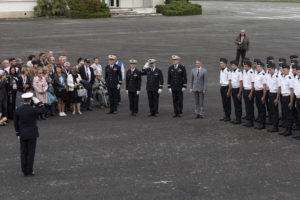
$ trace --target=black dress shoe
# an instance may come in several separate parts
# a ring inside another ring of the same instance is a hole
[[[224,121],[225,119],[225,117],[224,117],[220,119],[218,120],[220,121]]]
[[[292,132],[291,131],[287,131],[284,135],[283,133],[283,136],[291,136],[292,134]]]
[[[111,111],[106,114],[113,114],[113,112]]]
[[[273,125],[273,127],[267,130],[267,131],[272,133],[273,132],[278,132],[278,130],[279,132],[278,127],[274,127]]]
[[[199,118],[203,119],[205,117],[202,115],[200,115]]]
[[[155,114],[151,115],[154,117],[159,117]]]
[[[179,118],[183,117],[179,114],[176,116]]]
[[[236,125],[238,124],[241,124],[241,121],[237,120],[236,120],[232,123]]]
[[[224,122],[227,122],[231,120],[230,118],[226,117],[225,119],[224,117]]]
[[[280,135],[285,135],[287,132],[287,130],[285,130],[278,133]]]
[[[173,117],[174,118],[178,117],[178,115],[176,114],[174,114]]]
[[[87,108],[87,111],[92,111],[92,109],[91,108]]]
[[[246,119],[246,116],[243,116],[242,119]]]
[[[260,130],[265,129],[265,126],[261,124],[258,125],[253,128]]]

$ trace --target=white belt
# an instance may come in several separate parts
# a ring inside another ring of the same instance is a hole
[[[251,90],[253,88],[244,87],[244,90]]]
[[[236,87],[231,87],[234,89],[241,88],[238,86]]]
[[[282,94],[282,96],[289,96],[291,95],[287,93],[283,93],[285,94]]]
[[[276,93],[277,95],[277,91],[271,91],[271,90],[268,92],[272,93]]]
[[[228,84],[221,84],[222,87],[224,87],[228,86]]]

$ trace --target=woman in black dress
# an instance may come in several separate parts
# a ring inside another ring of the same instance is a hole
[[[71,70],[71,74],[69,74],[67,80],[69,89],[69,93],[70,103],[74,104],[73,105],[73,113],[71,114],[75,115],[76,113],[76,108],[77,106],[77,111],[80,115],[82,114],[80,110],[80,104],[82,99],[83,98],[78,96],[78,92],[77,92],[79,88],[83,88],[82,84],[79,82],[82,80],[80,74],[78,74],[78,69],[75,67],[74,66]]]
[[[67,81],[65,73],[62,73],[62,70],[60,66],[56,66],[56,72],[53,77],[54,83],[53,85],[54,87],[55,94],[57,98],[58,102],[58,106],[59,116],[66,116],[66,113],[64,112],[65,106],[65,102],[69,101],[68,100],[68,90]]]
[[[8,117],[9,119],[13,119],[16,106],[16,97],[17,89],[18,79],[16,69],[15,67],[10,67],[9,74],[7,78],[8,86]]]

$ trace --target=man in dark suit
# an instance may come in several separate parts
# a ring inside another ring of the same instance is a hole
[[[23,94],[22,97],[24,101],[24,105],[20,106],[15,112],[14,122],[15,130],[20,142],[21,148],[21,166],[24,176],[33,176],[34,174],[33,170],[33,166],[35,154],[37,139],[39,136],[38,129],[36,121],[37,117],[45,112],[43,107],[39,107],[33,108],[31,104],[33,93],[28,92]]]
[[[105,71],[105,80],[108,91],[110,104],[110,112],[107,113],[110,114],[115,114],[117,113],[118,97],[118,90],[119,90],[122,83],[122,75],[120,66],[116,65],[115,62],[116,58],[114,55],[110,55],[108,56],[109,60],[109,64],[106,66]]]
[[[147,81],[146,88],[148,96],[149,105],[150,111],[149,117],[157,117],[158,110],[159,94],[162,92],[163,86],[164,81],[162,71],[156,67],[156,60],[154,59],[149,59],[148,62],[149,65],[145,65],[141,73],[141,75],[147,75]]]
[[[129,62],[130,64],[130,68],[126,73],[126,93],[128,94],[130,107],[130,111],[132,112],[132,116],[136,116],[137,112],[138,114],[138,109],[139,97],[141,86],[141,73],[140,71],[136,69],[136,65],[137,61],[133,59],[132,58]]]
[[[48,65],[47,58],[45,53],[40,53],[39,56],[39,60],[37,62],[39,67],[46,67],[44,66]]]
[[[84,84],[83,84],[86,90],[87,90],[87,93],[86,108],[89,111],[93,110],[91,108],[91,107],[90,103],[92,95],[92,85],[94,84],[95,78],[94,71],[90,66],[90,61],[87,57],[85,60],[84,58],[84,66],[79,68],[79,73],[82,79]]]
[[[174,112],[174,116],[172,117],[181,117],[183,106],[183,93],[186,89],[187,85],[187,79],[186,70],[184,65],[179,64],[179,59],[181,58],[173,54],[172,59],[174,64],[169,67],[168,74],[168,84],[169,92],[172,93],[173,101]]]

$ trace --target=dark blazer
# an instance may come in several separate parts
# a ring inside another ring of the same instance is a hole
[[[122,82],[122,78],[121,67],[118,65],[114,64],[112,68],[108,64],[105,69],[105,80],[107,88],[117,88],[117,85],[120,84],[121,86]]]
[[[30,90],[32,86],[30,78],[27,76],[26,79],[25,84],[28,84],[29,86],[26,90],[24,87],[24,82],[22,77],[21,74],[18,78],[17,86],[17,90],[20,92],[24,93],[30,91]]]
[[[56,72],[53,76],[53,83],[54,81],[53,86],[55,91],[58,91],[66,88],[64,87],[67,86],[67,81],[66,74],[62,72],[62,74],[61,72],[63,79],[64,77],[65,86],[60,83],[62,82],[60,82],[58,74]]]
[[[133,92],[140,91],[141,89],[141,72],[139,70],[135,69],[132,74],[131,69],[129,69],[128,71],[127,69],[126,76],[126,90],[130,91],[128,92]]]
[[[245,34],[244,40],[242,44],[239,44],[240,41],[241,43],[241,37],[240,35],[234,40],[236,41],[234,41],[237,46],[238,51],[240,49],[248,51],[249,49],[250,44],[249,39]]]
[[[149,91],[158,91],[158,89],[162,89],[163,88],[164,80],[163,75],[161,70],[155,67],[155,69],[156,70],[152,71],[152,68],[143,69],[141,72],[141,75],[147,75],[147,79],[146,90]]]
[[[7,82],[2,80],[1,78],[0,81],[0,102],[8,101],[7,100]],[[2,106],[1,104],[0,106]]]
[[[174,91],[181,91],[182,89],[187,87],[187,78],[186,69],[184,65],[178,64],[178,66],[176,70],[174,65],[173,65],[169,67],[168,74],[168,88],[170,88]]]
[[[79,73],[82,79],[83,80],[87,81],[86,73],[85,68],[84,66],[83,66],[79,68]],[[93,84],[95,80],[95,76],[93,68],[89,67],[91,73],[91,77],[89,77],[90,83],[91,84]]]
[[[31,139],[35,139],[40,136],[39,135],[37,124],[36,122],[37,116],[44,113],[44,108],[34,108],[30,105],[25,104],[16,109],[14,119],[14,125],[17,137],[18,136],[20,136],[20,139],[23,140]]]

